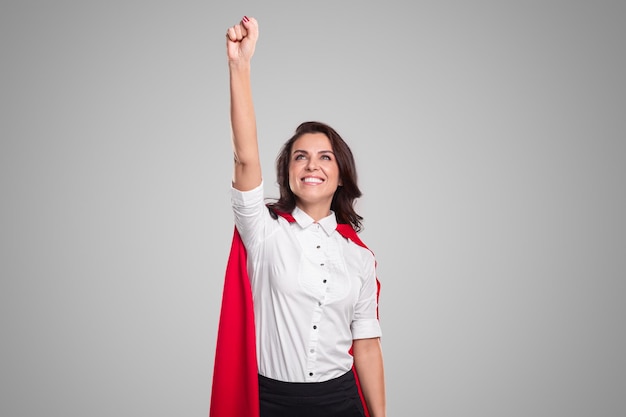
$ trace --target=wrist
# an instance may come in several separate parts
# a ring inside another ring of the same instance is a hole
[[[240,60],[229,60],[228,62],[229,70],[232,72],[238,72],[249,73],[250,71],[251,66],[250,61]]]

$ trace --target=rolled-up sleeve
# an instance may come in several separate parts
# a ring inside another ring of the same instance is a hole
[[[248,250],[257,245],[262,238],[264,216],[267,210],[264,203],[264,196],[263,183],[257,187],[248,191],[240,191],[231,186],[231,202],[233,210],[235,224],[241,236],[245,246]]]
[[[377,293],[377,281],[375,260],[373,254],[367,250],[364,250],[363,263],[362,286],[359,297],[355,307],[354,318],[351,324],[352,338],[359,339],[381,337],[382,334],[377,311],[378,306]]]

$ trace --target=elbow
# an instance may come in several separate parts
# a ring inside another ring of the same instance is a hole
[[[234,151],[233,154],[233,161],[235,165],[241,167],[258,166],[260,163],[258,155],[255,153],[238,152]]]

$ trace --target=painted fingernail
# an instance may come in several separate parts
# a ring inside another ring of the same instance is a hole
[[[248,22],[249,20],[250,19],[246,16],[244,16],[243,19],[244,22]]]

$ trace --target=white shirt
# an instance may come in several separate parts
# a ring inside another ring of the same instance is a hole
[[[370,251],[341,236],[335,229],[337,225],[334,213],[316,223],[304,212],[296,207],[292,214],[297,221],[291,224],[283,218],[273,219],[264,203],[263,184],[253,190],[242,192],[231,187],[232,203],[236,225],[245,247],[254,303],[257,357],[259,373],[269,378],[290,382],[319,382],[339,377],[351,369],[353,357],[348,353],[354,339],[380,337],[381,333],[377,313],[375,258]]]

